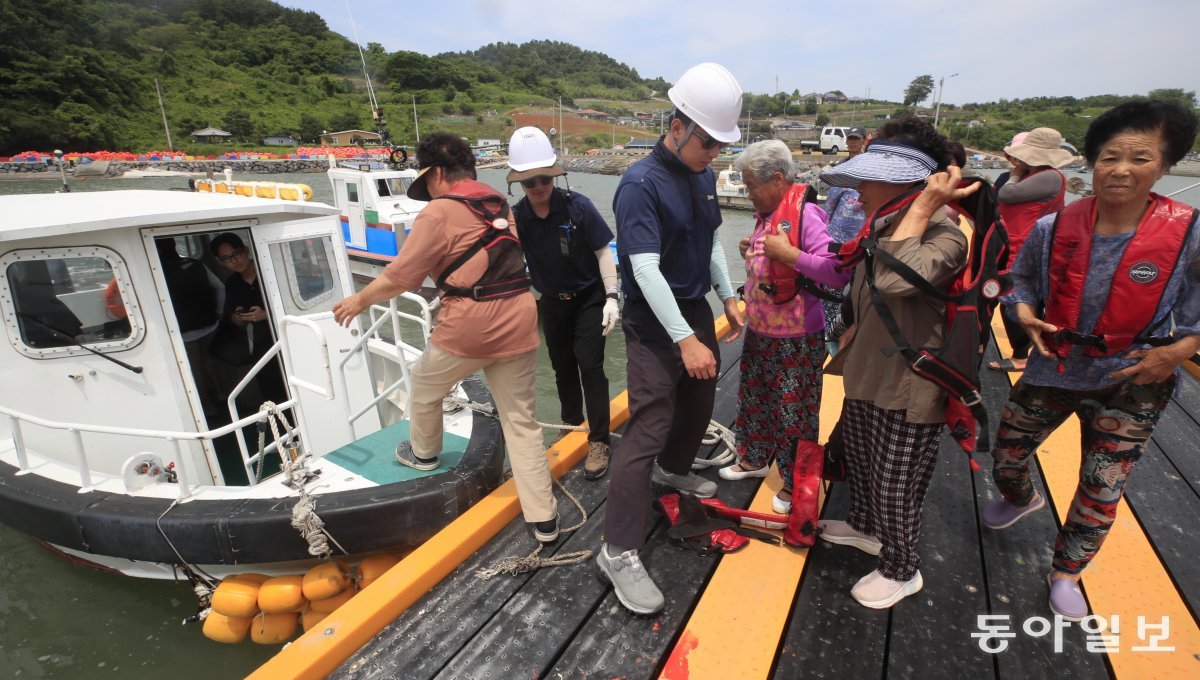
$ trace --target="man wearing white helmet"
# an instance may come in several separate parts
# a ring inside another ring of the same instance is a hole
[[[716,233],[722,219],[716,200],[715,177],[709,166],[724,146],[741,139],[737,123],[742,107],[742,89],[729,71],[716,63],[703,63],[689,69],[667,93],[675,108],[669,128],[648,157],[632,165],[619,184],[614,199],[625,308],[623,326],[626,339],[630,421],[612,464],[606,515],[605,540],[597,554],[597,564],[610,581],[620,602],[633,613],[652,614],[663,607],[663,596],[640,563],[639,552],[644,544],[653,482],[702,498],[716,495],[716,483],[689,472],[712,413],[720,361],[713,319],[705,294],[715,286],[732,328],[728,342],[739,336],[744,322],[729,278],[724,253]]]
[[[510,140],[508,183],[520,182],[525,196],[512,208],[534,288],[540,293],[538,308],[559,395],[562,421],[572,425],[583,424],[585,403],[589,430],[589,450],[584,467],[585,478],[595,480],[608,472],[610,444],[609,383],[604,371],[605,338],[619,321],[617,271],[609,245],[614,235],[591,201],[580,193],[554,187],[554,177],[566,175],[547,136],[535,126],[516,129]]]

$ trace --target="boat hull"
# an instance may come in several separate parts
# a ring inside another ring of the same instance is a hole
[[[306,542],[291,525],[296,496],[267,499],[229,496],[219,500],[197,499],[173,504],[169,499],[140,497],[102,491],[80,492],[79,487],[32,474],[19,474],[16,467],[0,462],[0,517],[4,523],[60,551],[73,560],[130,573],[125,562],[169,565],[184,561],[192,565],[260,565],[311,559]],[[502,483],[504,450],[499,421],[475,411],[469,441],[458,465],[441,473],[373,487],[311,495],[317,513],[328,531],[347,552],[352,554],[420,544]],[[490,395],[476,379],[461,383],[470,401],[491,404]],[[145,570],[171,578],[170,567]]]

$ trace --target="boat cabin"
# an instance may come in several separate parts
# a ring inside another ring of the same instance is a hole
[[[344,240],[351,258],[383,263],[396,256],[417,215],[426,203],[407,198],[406,191],[418,174],[413,169],[394,170],[376,161],[349,161],[329,169],[328,175],[332,185],[335,203],[340,212]]]

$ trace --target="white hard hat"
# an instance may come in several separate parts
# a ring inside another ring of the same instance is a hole
[[[537,127],[527,126],[517,129],[513,134],[509,143],[509,166],[513,171],[521,172],[537,168],[548,168],[556,163],[557,157],[549,139],[545,133]]]
[[[742,89],[732,74],[721,65],[711,62],[705,62],[692,67],[685,72],[668,91],[668,97],[675,107],[716,139],[726,143],[738,142],[741,136],[738,122],[742,107]]]

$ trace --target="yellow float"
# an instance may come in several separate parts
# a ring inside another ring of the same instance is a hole
[[[306,632],[320,623],[328,614],[324,612],[320,612],[315,610],[309,609],[308,611],[304,612],[301,618],[302,628]]]
[[[276,198],[277,192],[276,183],[272,182],[258,182],[255,188],[255,195],[258,197],[272,199]]]
[[[271,578],[261,584],[258,591],[258,606],[264,613],[295,613],[297,609],[304,605],[305,599],[302,586],[303,580],[301,576],[290,575]]]
[[[311,187],[305,184],[296,184],[294,185],[283,185],[279,187],[278,192],[279,198],[286,200],[299,201],[299,200],[308,201],[312,199],[313,193]]]
[[[333,597],[343,592],[351,581],[346,575],[344,566],[331,562],[325,562],[312,568],[304,575],[302,585],[303,594],[308,600],[317,601]]]
[[[358,592],[352,587],[345,589],[339,594],[329,598],[309,602],[310,611],[314,611],[326,614],[331,613],[351,599]]]
[[[385,553],[367,556],[362,559],[359,565],[359,575],[360,573],[359,586],[360,589],[367,587],[400,561],[400,558],[394,555]]]
[[[203,634],[210,639],[220,643],[235,644],[245,639],[250,630],[252,622],[252,617],[241,617],[227,616],[214,610],[210,612],[203,624]]]
[[[229,617],[251,617],[259,611],[258,597],[261,581],[246,577],[252,575],[234,575],[222,580],[212,595],[211,606],[214,612]]]
[[[295,632],[299,616],[296,612],[267,613],[263,612],[253,618],[250,628],[250,634],[252,641],[258,644],[280,644],[291,639]]]

